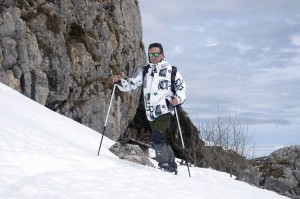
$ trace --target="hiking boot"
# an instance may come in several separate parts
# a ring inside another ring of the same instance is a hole
[[[169,164],[169,172],[174,172],[176,176],[177,172],[177,164],[174,162],[173,162]]]
[[[169,166],[169,165],[170,164],[166,163],[159,162],[158,165],[159,168],[163,170],[168,170]]]
[[[177,172],[177,164],[175,162],[169,163],[160,163],[162,162],[158,163],[158,166],[161,170],[166,171],[171,173],[174,172],[176,176]]]

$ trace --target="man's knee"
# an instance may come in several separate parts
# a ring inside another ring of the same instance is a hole
[[[151,138],[152,142],[156,145],[158,145],[164,143],[165,143],[164,135],[159,131],[154,130],[152,133]]]

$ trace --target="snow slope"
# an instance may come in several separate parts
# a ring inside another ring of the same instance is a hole
[[[256,188],[245,183],[234,180],[228,174],[209,169],[191,168],[191,178],[188,177],[186,166],[180,166],[178,176],[158,170],[119,159],[107,150],[115,142],[105,137],[99,157],[97,153],[101,134],[94,131],[70,119],[60,115],[27,98],[15,91],[0,83],[0,199],[20,198],[57,199],[61,198],[68,199],[108,199],[127,199],[138,198],[149,199],[156,198],[221,199],[280,199],[287,198],[273,192]]]

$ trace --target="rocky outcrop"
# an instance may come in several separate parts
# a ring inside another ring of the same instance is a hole
[[[137,0],[130,0],[126,1],[118,0],[39,0],[35,1],[29,0],[8,0],[0,2],[0,81],[41,104],[50,108],[98,131],[102,131],[111,94],[112,85],[111,80],[111,74],[121,73],[130,76],[134,73],[137,67],[146,63],[146,58],[142,41],[142,33],[141,18]],[[119,139],[120,133],[124,132],[127,125],[134,115],[138,104],[138,91],[128,93],[116,92],[108,124],[106,135],[115,140]]]
[[[149,160],[147,156],[141,149],[138,145],[128,144],[122,144],[117,142],[112,146],[111,146],[109,150],[116,155],[121,159],[123,159],[136,163],[143,165],[154,167],[153,163]]]
[[[252,166],[245,170],[242,175],[239,176],[239,180],[241,180],[257,186],[263,188],[275,191],[283,195],[296,199],[300,199],[300,145],[292,146],[280,149],[272,153],[270,156],[258,159],[253,160]]]

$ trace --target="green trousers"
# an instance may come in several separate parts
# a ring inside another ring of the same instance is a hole
[[[175,161],[175,156],[170,144],[167,143],[166,138],[166,132],[170,125],[171,115],[170,113],[162,115],[161,115],[154,120],[155,121],[150,121],[150,125],[152,130],[152,134],[151,139],[154,144],[155,148],[156,160],[157,162],[162,163],[176,164]]]
[[[166,113],[168,114],[161,115],[157,117],[154,121],[150,121],[149,124],[150,122],[151,130],[153,131],[157,131],[161,132],[164,136],[165,138],[166,136],[166,132],[170,125],[171,118],[171,114],[170,113]]]

